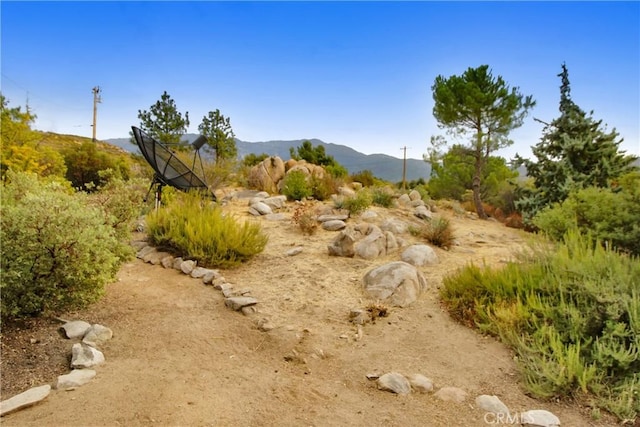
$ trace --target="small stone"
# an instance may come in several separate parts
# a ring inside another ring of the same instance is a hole
[[[523,427],[557,427],[561,425],[559,418],[551,412],[544,410],[530,410],[520,414],[520,421]]]
[[[193,278],[197,278],[196,279],[204,277],[207,273],[208,273],[212,270],[206,268],[200,267],[196,267],[190,272],[190,276]]]
[[[168,269],[173,267],[174,257],[170,255],[166,256],[161,259],[161,264],[164,268]]]
[[[385,374],[378,378],[378,388],[385,391],[389,391],[398,394],[409,394],[411,391],[411,386],[409,382],[405,377],[398,373],[393,372]]]
[[[410,375],[408,379],[411,385],[412,389],[418,392],[423,393],[427,393],[432,392],[434,387],[432,380],[420,374],[414,374]]]
[[[26,391],[1,402],[0,403],[0,417],[26,407],[30,406],[43,400],[49,395],[51,389],[51,385],[43,385],[43,386],[32,388]]]
[[[85,344],[77,343],[72,346],[72,355],[71,368],[88,368],[102,364],[105,360],[103,353],[91,346]]]
[[[481,395],[475,398],[475,403],[479,408],[491,413],[509,415],[509,410],[506,405],[502,402],[500,400],[497,396],[493,395]]]
[[[439,391],[435,393],[435,396],[441,400],[446,401],[450,401],[454,402],[461,403],[465,401],[467,397],[467,393],[463,390],[459,388],[455,387],[442,387]]]
[[[142,259],[143,259],[145,255],[156,250],[154,247],[150,246],[147,245],[140,250],[138,252],[136,255],[137,258]]]
[[[214,280],[219,279],[221,278],[224,282],[224,280],[218,271],[212,270],[211,270],[206,274],[202,277],[202,279],[204,284],[214,284]]]
[[[303,250],[303,248],[299,246],[289,250],[284,254],[287,256],[294,256],[300,254]]]
[[[337,231],[345,228],[346,227],[346,223],[344,221],[340,220],[332,220],[328,221],[322,222],[322,227],[324,230],[331,231]]]
[[[56,388],[63,390],[79,387],[89,382],[96,375],[96,371],[89,369],[76,369],[67,374],[58,376],[56,384]]]
[[[82,338],[91,326],[88,322],[78,320],[72,321],[66,323],[61,327],[64,331],[67,338],[71,339]]]
[[[94,324],[89,329],[83,338],[82,342],[93,347],[101,344],[112,338],[113,334],[111,329],[102,325]]]
[[[380,374],[378,373],[369,373],[365,375],[368,380],[378,380],[376,379],[380,378]]]
[[[183,261],[180,265],[180,269],[183,273],[188,275],[194,270],[196,266],[196,262],[192,260],[186,260],[188,261]]]
[[[244,307],[254,305],[258,303],[258,300],[252,297],[231,297],[225,299],[225,305],[230,308],[236,311],[240,310]]]
[[[245,306],[240,309],[240,311],[246,316],[248,316],[253,314],[257,312],[257,310],[255,306]]]
[[[172,266],[174,270],[181,270],[181,264],[182,264],[184,260],[180,257],[175,257],[177,258],[174,258]]]

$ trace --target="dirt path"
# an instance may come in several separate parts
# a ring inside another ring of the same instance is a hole
[[[437,250],[441,263],[421,269],[429,281],[429,291],[418,301],[405,309],[392,309],[389,316],[363,327],[363,337],[356,339],[357,328],[348,321],[349,310],[370,304],[360,289],[361,277],[371,268],[399,258],[399,252],[374,261],[329,257],[326,247],[336,233],[320,230],[311,237],[304,236],[288,221],[272,222],[260,219],[271,239],[264,252],[251,262],[235,270],[222,270],[224,277],[237,288],[250,288],[252,295],[260,300],[259,312],[248,317],[225,308],[220,292],[176,271],[135,261],[123,265],[116,282],[108,286],[106,298],[90,309],[74,315],[90,322],[105,324],[114,330],[114,338],[101,348],[107,359],[92,382],[74,391],[52,393],[46,401],[30,409],[3,417],[2,424],[8,426],[357,426],[487,426],[483,412],[475,407],[474,398],[480,394],[497,395],[513,412],[545,408],[560,417],[563,426],[610,426],[604,419],[594,423],[579,407],[531,399],[522,392],[512,354],[501,344],[453,322],[439,306],[437,290],[444,275],[471,261],[493,265],[510,258],[523,242],[523,234],[496,223],[451,217],[460,244],[449,251]],[[463,388],[470,396],[464,404],[441,402],[429,393],[399,396],[377,390],[375,382],[366,379],[367,373],[393,371],[407,374],[420,373],[432,379],[436,387],[451,386]],[[394,215],[411,222],[411,217],[406,211],[377,209],[382,218]],[[246,218],[246,201],[238,200],[227,208]],[[268,332],[260,332],[255,323],[264,318],[276,327]],[[287,250],[300,244],[304,252],[291,258],[284,255]],[[407,233],[406,240],[416,241]]]

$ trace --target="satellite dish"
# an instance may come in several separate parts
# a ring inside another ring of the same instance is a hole
[[[199,190],[206,192],[215,202],[216,197],[209,189],[204,179],[199,177],[194,171],[195,161],[196,156],[199,156],[199,150],[206,142],[206,138],[202,135],[192,144],[195,149],[193,166],[190,168],[181,161],[171,150],[136,127],[132,126],[132,130],[137,144],[146,160],[154,170],[154,178],[149,191],[156,185],[156,208],[158,207],[161,195],[162,187],[166,184],[182,191]],[[200,164],[202,169],[202,162],[200,157]]]

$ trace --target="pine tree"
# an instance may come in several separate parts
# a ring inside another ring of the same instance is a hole
[[[217,108],[215,111],[210,111],[207,116],[204,116],[201,123],[198,128],[201,134],[207,137],[209,147],[215,151],[216,164],[225,159],[233,159],[237,157],[237,148],[235,140],[235,136],[231,126],[230,119],[225,117]]]
[[[529,222],[538,212],[554,203],[564,201],[572,191],[591,186],[605,188],[610,186],[611,181],[632,170],[633,156],[626,155],[618,149],[623,140],[615,129],[607,133],[606,126],[602,127],[602,120],[593,119],[593,110],[587,115],[571,98],[571,89],[566,65],[562,63],[562,72],[557,76],[561,78],[559,110],[561,115],[545,127],[540,142],[531,148],[537,162],[516,155],[516,163],[526,166],[528,175],[534,180],[534,189],[524,190],[521,200],[516,202],[516,206],[523,214],[525,221]]]
[[[165,144],[179,145],[185,147],[188,145],[188,141],[181,141],[182,137],[189,127],[189,117],[187,111],[184,117],[177,109],[175,102],[165,90],[160,99],[148,110],[138,110],[138,117],[141,121],[140,125],[140,129],[150,136]]]

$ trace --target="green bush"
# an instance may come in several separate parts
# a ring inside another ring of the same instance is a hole
[[[307,176],[304,172],[297,170],[293,170],[288,173],[283,180],[283,185],[281,191],[283,195],[286,195],[289,200],[302,200],[312,195],[312,189],[310,185],[307,181]]]
[[[231,215],[224,214],[219,206],[202,199],[196,194],[179,194],[173,201],[147,216],[147,224],[148,234],[152,242],[156,245],[169,247],[175,250],[180,256],[198,261],[199,265],[207,267],[232,267],[250,259],[255,255],[263,251],[269,238],[261,231],[259,224],[250,222],[241,222]]]
[[[589,231],[593,237],[610,244],[616,249],[640,256],[640,172],[633,172],[620,178],[619,186],[616,190],[592,187],[586,188],[570,194],[566,201],[544,210],[534,217],[533,222],[538,228],[556,240],[560,240],[569,229],[577,228],[584,233]]]
[[[622,418],[633,419],[640,411],[640,259],[620,254],[595,242],[589,237],[571,231],[555,250],[536,249],[523,258],[522,263],[509,263],[503,269],[479,268],[472,265],[445,279],[441,294],[443,301],[453,317],[466,324],[500,337],[515,349],[527,389],[535,396],[545,398],[571,397],[590,401]]]
[[[371,192],[367,189],[361,189],[355,193],[355,196],[339,196],[334,200],[334,204],[336,208],[341,209],[345,209],[349,211],[350,215],[356,215],[362,212],[372,205],[372,197]]]
[[[76,188],[92,191],[97,187],[106,183],[106,177],[115,177],[125,179],[129,179],[129,167],[123,159],[118,158],[103,151],[99,151],[95,143],[91,142],[84,142],[80,146],[66,149],[63,153],[67,170],[66,177],[72,184]],[[101,178],[100,172],[108,169],[112,169],[113,173],[109,175],[103,175]]]
[[[392,207],[394,203],[394,195],[392,191],[387,187],[375,187],[371,189],[372,202],[374,205],[379,206],[386,208]]]
[[[427,223],[424,224],[420,227],[411,227],[409,230],[411,234],[423,238],[428,242],[444,249],[450,249],[453,244],[455,239],[452,227],[449,220],[445,218],[439,217],[433,219]]]
[[[314,199],[322,201],[330,198],[330,196],[336,192],[336,187],[334,179],[331,175],[326,174],[322,177],[318,177],[317,175],[313,175],[310,177],[311,195]]]
[[[364,187],[368,187],[373,186],[375,182],[375,178],[371,170],[363,170],[351,175],[350,178],[352,182],[357,182],[361,183]]]
[[[2,281],[0,286],[2,293],[2,318],[33,316],[82,306],[95,301],[103,294],[105,284],[113,280],[121,261],[116,254],[123,253],[122,246],[117,240],[115,229],[106,224],[104,211],[89,205],[86,194],[70,192],[68,187],[56,182],[41,183],[35,175],[9,173],[10,181],[2,186],[1,226],[0,233],[2,243],[1,250]]]

